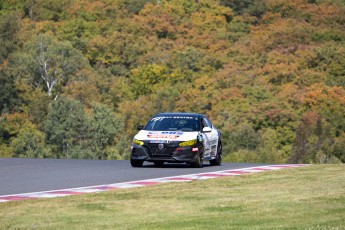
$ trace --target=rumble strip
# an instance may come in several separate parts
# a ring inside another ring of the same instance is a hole
[[[277,170],[287,168],[291,168],[307,166],[303,164],[296,164],[294,165],[272,165],[255,167],[211,172],[202,173],[160,178],[128,182],[111,184],[94,186],[75,188],[57,190],[28,193],[0,196],[0,202],[15,201],[43,198],[51,198],[82,194],[91,193],[95,193],[112,190],[119,189],[127,188],[140,187],[157,184],[172,182],[186,182],[195,180],[199,180],[216,178],[226,176],[236,176],[251,173],[273,170]]]

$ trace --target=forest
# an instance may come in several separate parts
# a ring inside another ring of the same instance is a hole
[[[223,161],[235,162],[288,163],[345,163],[345,1],[338,0],[0,0],[0,157],[91,159],[128,159],[133,136],[138,124],[145,124],[150,117],[157,113],[167,111],[192,112],[206,114],[218,129],[222,131]]]

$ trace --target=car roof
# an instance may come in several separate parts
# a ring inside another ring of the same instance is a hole
[[[198,117],[205,117],[205,115],[195,113],[191,113],[175,112],[167,112],[163,113],[160,113],[155,115],[154,117],[159,116],[183,116]]]

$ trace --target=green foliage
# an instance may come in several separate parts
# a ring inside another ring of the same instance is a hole
[[[12,76],[8,75],[1,69],[0,70],[0,86],[1,84],[0,91],[0,114],[7,113],[13,111],[17,106],[20,103],[18,97],[18,92],[15,86],[15,80]]]
[[[311,111],[304,114],[303,120],[297,129],[297,133],[295,141],[293,145],[293,154],[291,155],[290,162],[297,163],[338,163],[343,156],[343,152],[339,151],[339,147],[340,142],[334,145],[333,137],[330,133],[330,125],[325,122],[320,115],[312,111]],[[339,152],[337,154],[339,158],[335,155],[332,154],[332,149]]]
[[[65,11],[69,6],[69,0],[58,0],[60,1],[54,0],[30,0],[25,2],[24,9],[25,15],[31,19],[31,20],[38,21],[51,20],[58,21],[62,19],[63,19]]]
[[[12,140],[11,145],[13,149],[13,157],[28,158],[38,158],[49,157],[45,148],[45,138],[43,133],[32,127],[27,127],[29,128],[25,128],[21,129],[17,136],[17,137]]]
[[[125,136],[120,136],[122,137],[117,138],[117,142],[115,146],[114,144],[113,146],[106,149],[107,153],[107,159],[112,160],[119,160],[124,159],[129,160],[130,156],[130,148],[128,144],[128,142],[129,144],[132,140],[133,139]]]
[[[223,159],[226,162],[237,162],[241,163],[254,162],[259,162],[257,154],[255,151],[246,149],[241,149],[239,150],[226,155]]]
[[[4,0],[0,2],[0,15],[10,13],[8,12],[22,13],[24,9],[25,4],[25,0],[14,0],[16,1],[10,0]]]
[[[144,0],[140,1],[134,0],[122,0],[121,2],[121,6],[125,9],[126,9],[128,13],[133,14],[138,14],[142,8],[143,8],[145,4],[150,3],[155,3],[158,1],[156,0]]]
[[[52,102],[48,113],[45,130],[47,143],[53,146],[52,149],[57,149],[53,156],[59,158],[103,159],[118,158],[119,153],[113,153],[115,150],[111,146],[116,144],[113,139],[116,137],[121,139],[121,137],[118,133],[123,127],[123,121],[113,113],[113,111],[105,105],[101,104],[93,104],[89,115],[84,111],[81,103],[76,100],[62,97],[56,101]]]
[[[163,84],[169,82],[169,75],[168,71],[166,67],[155,64],[151,64],[153,65],[149,65],[133,69],[132,71],[132,75],[130,77],[132,88],[133,91],[136,96],[137,97],[148,94],[153,93],[157,88],[158,86]]]
[[[259,18],[264,14],[266,10],[265,7],[265,2],[261,0],[221,0],[220,3],[225,6],[229,7],[238,15],[244,14],[247,13],[250,15],[255,16]]]
[[[78,49],[79,50],[84,53],[88,52],[87,45],[89,41],[94,35],[98,33],[100,28],[98,28],[96,24],[91,23],[87,23],[83,20],[79,19],[74,19],[76,20],[71,20],[65,21],[64,26],[60,28],[59,26],[57,29],[57,36],[62,39],[62,40],[71,42],[74,48]]]
[[[137,60],[145,51],[145,44],[141,40],[136,38],[133,34],[127,34],[123,32],[114,32],[105,38],[104,36],[96,36],[89,42],[88,47],[88,52],[87,56],[93,65],[109,66],[111,68],[111,72],[115,75],[128,75],[128,68],[132,68],[137,65]]]
[[[26,115],[17,113],[1,117],[0,120],[0,143],[1,157],[16,157],[33,158],[40,157],[40,158],[49,156],[49,149],[46,147],[45,142],[44,134],[36,128],[36,126],[30,122]]]
[[[203,54],[199,52],[195,49],[191,47],[189,47],[185,50],[181,51],[175,53],[172,58],[172,62],[175,64],[173,66],[182,70],[187,71],[192,71],[197,72],[201,70],[200,62],[203,56]]]
[[[9,158],[13,157],[13,148],[10,146],[6,144],[0,144],[0,157],[3,158]]]
[[[227,30],[229,31],[229,35],[228,38],[231,42],[235,42],[239,40],[249,34],[250,30],[249,28],[250,24],[251,23],[246,22],[243,18],[239,17],[235,17],[234,19],[229,22],[227,26]]]
[[[89,119],[89,123],[90,127],[88,131],[90,142],[90,147],[98,159],[107,159],[106,147],[113,144],[116,133],[121,129],[123,124],[120,120],[115,118],[113,111],[107,107],[101,104],[94,104],[92,107],[92,114]]]
[[[8,57],[8,55],[16,49],[18,45],[19,41],[18,37],[18,33],[20,29],[20,25],[19,16],[15,14],[7,14],[1,15],[0,13],[0,45],[1,43],[0,50],[0,64],[2,64],[4,60]]]
[[[10,64],[18,79],[23,81],[35,88],[41,88],[48,92],[48,96],[57,96],[62,92],[62,87],[66,86],[70,79],[80,70],[87,67],[87,62],[80,52],[75,49],[68,43],[64,42],[60,42],[51,36],[45,35],[39,35],[32,41],[26,44],[21,52],[19,52],[10,60]]]
[[[238,126],[233,128],[233,130],[224,133],[222,142],[226,143],[224,147],[223,148],[225,152],[236,152],[242,149],[249,150],[255,150],[257,147],[259,143],[259,139],[260,137],[258,133],[252,128],[250,124],[247,124],[243,123],[245,124],[241,124]]]
[[[345,87],[345,72],[344,68],[345,64],[345,54],[343,45],[340,46],[334,42],[330,42],[320,48],[316,49],[316,57],[310,60],[310,67],[318,69],[319,71],[323,71],[327,74],[326,81],[327,86],[340,86]]]
[[[12,139],[16,137],[22,128],[29,126],[31,126],[31,124],[28,119],[27,115],[18,113],[13,113],[8,115],[4,115],[0,117],[0,130],[1,136],[0,143],[4,143],[9,144]]]
[[[60,158],[78,158],[78,155],[76,155],[85,143],[87,126],[87,122],[85,114],[83,110],[83,105],[79,102],[75,100],[66,98],[61,98],[56,101],[52,102],[49,108],[46,124],[45,131],[47,143],[53,145],[57,146],[58,150],[59,151],[55,157]],[[82,154],[81,152],[78,154]]]
[[[286,159],[283,158],[283,152],[280,150],[279,141],[277,132],[273,129],[268,129],[262,130],[260,143],[258,147],[258,154],[259,162],[274,163],[284,163]]]
[[[335,4],[341,6],[345,6],[345,5],[344,1],[340,0],[315,0],[315,3],[320,4]]]
[[[36,92],[36,94],[28,104],[28,114],[30,118],[31,121],[39,126],[40,130],[44,130],[45,122],[47,118],[49,104],[51,100],[48,95],[47,95],[40,91]]]
[[[335,138],[334,146],[333,144],[331,148],[332,149],[328,149],[327,154],[329,156],[339,160],[344,163],[345,161],[345,139],[344,135],[338,138]]]

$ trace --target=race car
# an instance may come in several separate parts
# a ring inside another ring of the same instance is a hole
[[[140,131],[134,137],[131,147],[131,151],[130,162],[133,167],[141,167],[144,161],[152,162],[157,166],[162,166],[165,162],[172,163],[186,163],[196,167],[203,167],[203,161],[209,161],[211,166],[216,166],[221,164],[222,156],[222,151],[221,132],[219,132],[205,115],[193,113],[161,113],[152,117],[145,126],[139,126],[136,128]]]

